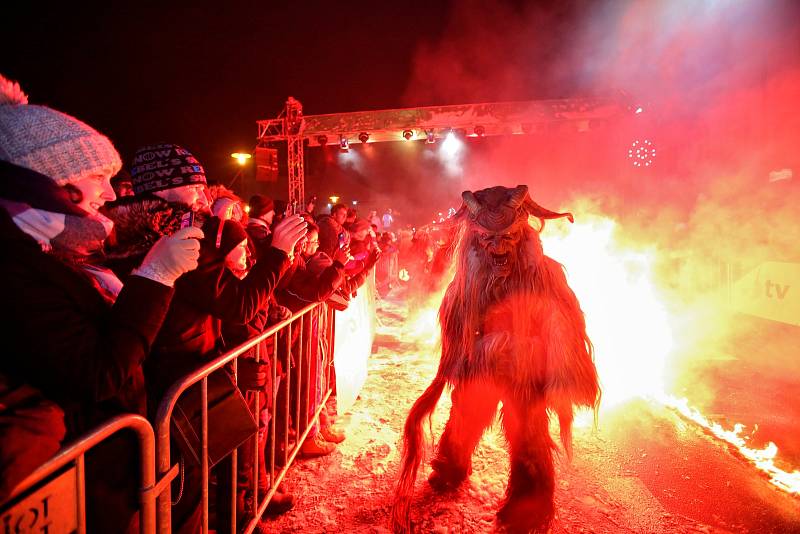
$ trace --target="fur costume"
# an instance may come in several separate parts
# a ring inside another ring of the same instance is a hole
[[[525,185],[513,189],[497,187],[462,194],[464,204],[457,215],[456,273],[445,294],[439,310],[442,344],[440,366],[432,383],[414,404],[405,423],[403,456],[392,521],[396,532],[410,532],[409,507],[416,476],[423,457],[423,421],[430,417],[446,385],[452,386],[452,409],[432,463],[433,471],[428,481],[434,489],[443,490],[459,486],[471,473],[471,456],[485,429],[495,421],[498,403],[502,401],[502,426],[510,448],[511,465],[505,500],[497,516],[498,524],[512,532],[547,531],[553,516],[554,472],[548,410],[558,415],[563,446],[571,456],[571,428],[574,406],[596,407],[601,396],[590,341],[586,333],[584,317],[576,297],[567,284],[562,265],[544,255],[539,235],[546,219],[573,216],[568,213],[554,213],[533,202]],[[539,219],[538,231],[528,221]]]

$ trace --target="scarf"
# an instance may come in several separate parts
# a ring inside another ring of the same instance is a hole
[[[108,269],[90,263],[95,256],[102,252],[104,242],[113,228],[113,221],[100,214],[93,216],[82,216],[60,213],[33,208],[26,203],[0,199],[0,206],[6,209],[16,226],[23,232],[38,242],[44,252],[54,254],[69,264],[76,265],[87,275],[104,298],[113,303],[122,288],[122,282]]]

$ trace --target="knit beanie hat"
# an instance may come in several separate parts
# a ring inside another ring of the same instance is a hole
[[[120,157],[110,140],[86,124],[73,117],[47,107],[28,104],[28,98],[17,83],[11,81],[0,75],[0,159],[41,173],[62,186],[76,181],[86,176],[100,174],[110,177],[117,173],[121,167]]]
[[[233,249],[249,237],[242,225],[233,220],[224,220],[217,217],[211,217],[203,224],[202,229],[206,237],[200,245],[209,250],[214,257],[223,258]],[[219,237],[219,247],[217,247],[215,242],[217,237]],[[219,236],[220,224],[222,224],[222,232]]]
[[[256,194],[251,197],[249,203],[250,209],[249,216],[255,218],[260,217],[270,211],[275,211],[275,205],[272,199],[265,195]]]
[[[171,144],[145,146],[137,150],[131,167],[131,173],[133,189],[136,196],[147,193],[196,184],[207,184],[204,170],[197,159],[187,150],[177,145]]]

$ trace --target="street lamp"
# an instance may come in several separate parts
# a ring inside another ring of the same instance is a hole
[[[236,159],[239,165],[245,165],[252,156],[251,154],[247,153],[242,153],[236,152],[231,154],[232,158]]]

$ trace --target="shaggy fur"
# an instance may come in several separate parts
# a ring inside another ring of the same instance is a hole
[[[559,417],[562,444],[570,456],[571,428],[574,406],[597,407],[600,393],[591,345],[580,306],[565,277],[563,266],[543,254],[539,233],[529,225],[524,210],[508,232],[519,240],[511,253],[513,269],[508,276],[495,277],[487,251],[480,245],[480,226],[462,214],[457,245],[457,269],[443,299],[439,312],[442,336],[442,354],[436,378],[411,408],[404,430],[404,449],[392,520],[395,532],[410,532],[409,507],[416,476],[424,454],[422,423],[431,415],[446,385],[453,387],[453,408],[432,464],[431,485],[438,489],[456,486],[470,474],[472,453],[485,429],[493,423],[499,401],[503,401],[502,423],[510,447],[511,467],[504,505],[498,513],[498,521],[513,531],[546,531],[553,516],[554,470],[552,460],[553,443],[548,432],[548,409]]]
[[[106,244],[106,256],[108,263],[114,271],[127,274],[138,265],[155,243],[163,236],[171,235],[180,228],[181,217],[191,210],[189,206],[164,200],[154,195],[143,195],[122,198],[105,206],[104,212],[114,223],[114,229]],[[206,214],[197,214],[193,225],[200,227],[206,218]]]

